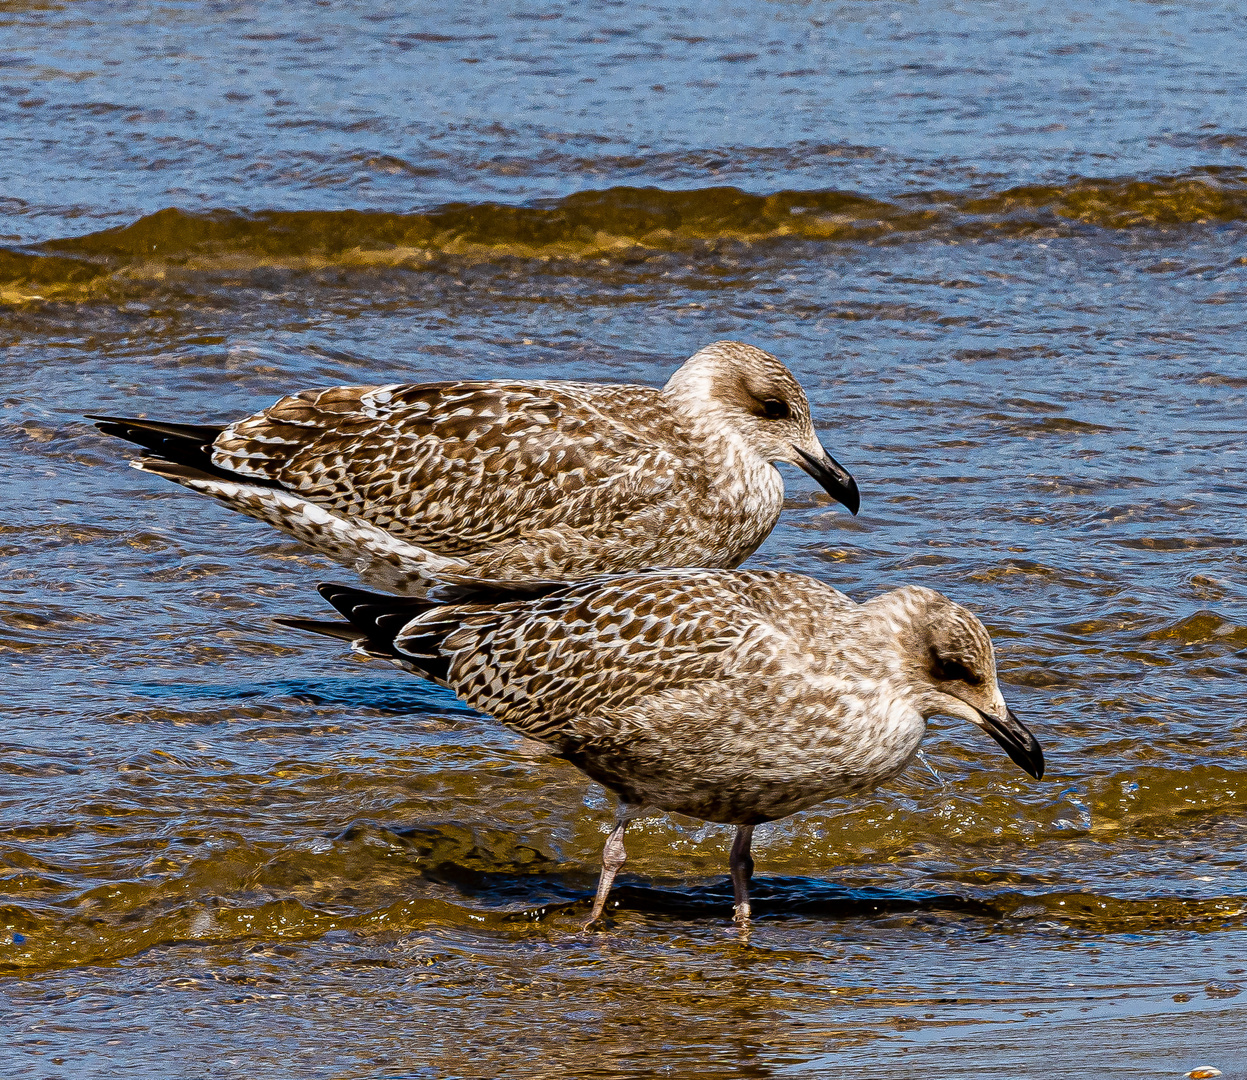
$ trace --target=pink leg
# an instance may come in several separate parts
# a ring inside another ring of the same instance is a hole
[[[602,868],[590,917],[585,929],[591,929],[601,919],[615,876],[626,860],[626,853],[624,845],[624,835],[628,822],[648,812],[648,807],[633,805],[623,805],[617,814],[615,827],[609,835],[604,846],[602,858]]]

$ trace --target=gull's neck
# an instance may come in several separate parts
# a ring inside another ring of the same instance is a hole
[[[910,653],[915,621],[925,604],[919,588],[902,587],[874,597],[856,607],[850,617],[875,669],[875,676],[889,685],[894,692],[916,703],[922,695],[914,684]]]
[[[783,481],[778,471],[745,437],[740,428],[738,418],[723,402],[719,387],[724,377],[720,363],[713,355],[699,353],[683,364],[671,377],[661,392],[671,411],[681,421],[691,440],[704,453],[708,469],[730,498],[752,498],[778,513],[783,498]]]

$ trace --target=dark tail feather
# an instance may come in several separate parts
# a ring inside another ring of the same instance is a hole
[[[260,486],[280,487],[278,483],[268,479],[242,475],[217,467],[210,458],[213,441],[226,429],[222,426],[169,423],[139,419],[87,414],[87,418],[96,422],[96,427],[105,434],[129,441],[145,448],[162,459],[191,468],[212,476]]]

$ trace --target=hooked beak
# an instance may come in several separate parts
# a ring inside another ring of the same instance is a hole
[[[982,727],[1006,752],[1019,767],[1036,779],[1042,779],[1045,766],[1042,748],[1031,732],[1017,717],[1011,709],[1006,708],[1006,715],[1003,719],[976,709],[982,719]]]
[[[811,454],[794,444],[794,448],[801,459],[800,467],[810,475],[837,501],[844,505],[854,516],[858,513],[860,502],[858,487],[852,476],[824,449],[821,458]]]

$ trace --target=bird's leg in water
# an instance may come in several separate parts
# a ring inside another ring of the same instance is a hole
[[[751,910],[748,892],[748,887],[754,868],[754,862],[750,853],[751,842],[754,829],[754,825],[740,825],[737,829],[731,850],[730,861],[731,874],[734,892],[734,920],[739,923],[746,923],[750,920]]]
[[[585,926],[586,930],[593,928],[602,916],[615,876],[626,860],[626,853],[624,845],[624,835],[627,824],[635,818],[647,812],[647,807],[627,804],[620,807],[616,817],[615,827],[609,835],[603,848],[602,861],[602,869],[590,918]]]

